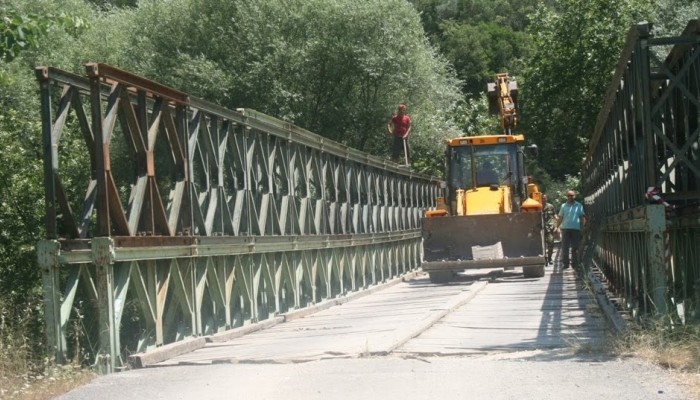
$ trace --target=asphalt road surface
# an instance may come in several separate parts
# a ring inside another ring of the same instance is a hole
[[[525,279],[520,271],[482,270],[465,274],[450,284],[432,285],[425,274],[399,282],[367,296],[228,341],[212,341],[202,348],[152,364],[148,367],[99,377],[92,382],[65,395],[61,399],[305,399],[628,399],[687,399],[678,383],[663,369],[636,359],[619,359],[606,355],[605,347],[610,333],[604,317],[590,292],[584,289],[571,271],[555,272],[549,267],[544,278]]]

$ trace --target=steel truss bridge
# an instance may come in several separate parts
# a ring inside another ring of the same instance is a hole
[[[45,174],[46,238],[38,243],[38,257],[43,276],[49,350],[59,362],[84,356],[106,373],[126,366],[132,354],[267,321],[288,312],[369,288],[419,268],[421,260],[420,218],[440,192],[437,179],[411,172],[266,115],[247,109],[230,110],[107,65],[87,64],[83,77],[53,68],[37,67],[36,74],[40,85]],[[680,36],[655,38],[647,24],[631,28],[614,79],[609,86],[582,171],[586,207],[590,218],[584,247],[585,265],[601,275],[621,306],[638,316],[666,316],[672,324],[698,318],[700,299],[700,23],[692,21]]]
[[[87,64],[84,77],[52,68],[36,68],[40,85],[44,148],[47,238],[38,244],[38,258],[42,269],[49,346],[59,362],[88,350],[101,371],[109,372],[128,364],[127,354],[264,321],[285,312],[358,291],[417,269],[421,259],[420,216],[433,205],[439,189],[437,179],[411,172],[266,115],[248,109],[229,110],[107,65]]]
[[[586,207],[591,220],[587,235],[587,264],[599,269],[622,306],[636,316],[652,315],[666,317],[668,323],[682,324],[690,320],[700,321],[700,21],[692,20],[680,36],[655,38],[649,24],[640,24],[630,29],[614,78],[608,87],[603,108],[600,113],[582,172]]]

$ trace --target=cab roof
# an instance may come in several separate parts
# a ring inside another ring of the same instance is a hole
[[[464,137],[455,138],[446,140],[447,145],[451,147],[467,146],[472,145],[476,146],[481,145],[488,145],[504,143],[516,143],[525,141],[524,135],[521,134],[517,135],[488,135]]]

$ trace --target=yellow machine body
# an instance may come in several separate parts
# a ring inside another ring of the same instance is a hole
[[[517,122],[517,104],[506,89],[518,86],[508,82],[507,75],[499,74],[496,83],[489,85],[489,94],[494,89],[492,109],[500,114],[504,134],[453,138],[446,141],[446,196],[438,200],[438,207],[426,213],[423,219],[423,240],[424,256],[423,269],[429,273],[432,281],[439,282],[447,281],[457,272],[468,268],[522,267],[526,276],[534,277],[543,276],[545,263],[541,197],[538,187],[525,172],[525,136],[512,134]]]

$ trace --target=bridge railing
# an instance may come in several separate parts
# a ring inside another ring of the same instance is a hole
[[[587,209],[591,217],[586,255],[605,276],[612,291],[620,298],[622,305],[636,315],[665,315],[680,323],[700,318],[700,175],[700,22],[692,20],[680,36],[654,38],[649,24],[635,25],[630,31],[613,80],[608,88],[603,108],[600,113],[582,173]]]
[[[43,66],[35,70],[40,84],[45,174],[46,238],[38,244],[38,258],[43,272],[48,342],[59,363],[81,354],[107,372],[126,365],[128,356],[190,338],[206,336],[273,318],[278,315],[368,287],[418,268],[421,258],[420,216],[434,205],[438,190],[437,180],[332,141],[285,122],[249,109],[230,110],[104,64],[87,64],[85,77]]]

